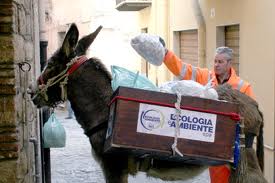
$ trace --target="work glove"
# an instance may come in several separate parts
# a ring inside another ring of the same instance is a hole
[[[165,41],[164,41],[162,37],[159,37],[159,41],[163,46],[165,50],[165,56],[167,54],[168,50],[166,47]]]
[[[160,37],[156,35],[151,35],[146,33],[142,33],[132,39],[131,40],[131,45],[137,53],[141,56],[147,61],[152,64],[156,66],[160,66],[162,63],[167,52],[167,49],[165,48],[165,44],[164,40]]]

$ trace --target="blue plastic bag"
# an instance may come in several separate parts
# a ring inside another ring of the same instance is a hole
[[[155,91],[159,91],[158,87],[153,84],[149,79],[144,76],[140,75],[139,72],[135,73],[124,68],[117,66],[112,65],[111,67],[112,77],[113,78],[111,84],[112,84],[112,88],[114,91],[120,86],[122,86],[136,88],[142,89]]]
[[[43,134],[44,148],[53,148],[65,147],[66,141],[66,134],[65,130],[63,126],[55,116],[55,115],[56,114],[52,113],[48,120],[44,125],[43,130]]]

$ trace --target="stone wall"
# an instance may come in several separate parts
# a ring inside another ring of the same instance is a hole
[[[35,50],[39,50],[36,45],[37,39],[35,35],[37,35],[36,15],[38,11],[37,0],[1,0],[0,3],[0,183],[7,183],[22,182],[31,183],[35,181],[35,166],[34,145],[28,140],[32,137],[37,138],[37,131],[38,125],[36,118],[36,109],[34,109],[26,92],[28,86],[34,76],[34,63],[39,61],[35,60]]]

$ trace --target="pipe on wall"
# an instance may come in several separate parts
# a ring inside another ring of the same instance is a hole
[[[192,4],[193,12],[194,12],[198,27],[198,51],[199,63],[200,67],[206,67],[206,26],[204,18],[199,1],[200,0],[192,0]]]
[[[33,137],[32,136],[29,140],[29,142],[33,143],[34,147],[35,163],[35,179],[36,181],[34,182],[39,183],[41,182],[40,176],[41,178],[40,167],[39,169],[40,165],[39,149],[39,145],[37,139]]]
[[[45,12],[45,0],[39,0],[39,12],[38,10],[39,18],[39,37],[40,57],[40,71],[42,71],[46,64],[47,58],[47,47],[48,43],[46,33]],[[38,138],[39,145],[37,145],[37,147],[40,153],[41,157],[41,163],[38,168],[40,168],[41,172],[40,174],[43,183],[51,183],[51,174],[50,153],[50,148],[44,148],[43,146],[43,142],[42,135],[40,135],[39,140]],[[41,117],[38,118],[40,119],[39,124],[40,128],[38,130],[40,134],[43,134],[42,132],[44,123],[48,120],[49,116],[49,109],[41,109],[39,113],[37,114]]]

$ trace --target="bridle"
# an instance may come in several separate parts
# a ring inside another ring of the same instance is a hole
[[[55,78],[60,75],[69,75],[73,73],[74,71],[78,69],[80,65],[81,65],[88,60],[86,56],[82,55],[83,56],[75,57],[70,61],[70,62],[66,64],[67,68],[62,72],[58,75],[54,77],[49,79],[49,80],[53,80],[53,78]],[[43,73],[39,76],[38,80],[39,80],[41,84],[45,84],[43,77]],[[63,74],[64,73],[66,74]]]
[[[46,101],[48,101],[47,90],[49,87],[54,85],[60,81],[61,93],[61,100],[63,101],[67,100],[67,89],[66,87],[69,75],[70,75],[75,71],[84,63],[88,60],[86,56],[83,55],[83,56],[76,57],[72,59],[69,63],[66,64],[66,69],[56,76],[52,77],[53,78],[48,79],[47,83],[45,84],[43,77],[43,74],[40,75],[38,79],[41,85],[43,85],[43,88],[39,90],[36,94],[32,99],[32,100],[40,94],[42,96],[43,96]],[[107,128],[108,125],[107,120],[104,120],[104,121],[93,127],[89,130],[84,133],[89,137],[96,133],[96,132],[105,128]],[[63,80],[63,81],[60,80],[64,79]]]
[[[40,95],[46,100],[44,101],[48,101],[47,89],[52,86],[60,82],[61,92],[61,100],[63,101],[67,100],[67,91],[66,87],[69,75],[73,73],[76,70],[84,63],[88,60],[86,56],[82,55],[83,56],[75,57],[72,60],[66,64],[66,69],[64,70],[56,76],[52,77],[53,78],[48,79],[47,83],[44,82],[43,73],[39,76],[38,80],[42,87],[40,88],[39,89],[37,93],[32,97],[32,101],[33,100],[39,95]]]
[[[101,122],[97,125],[86,131],[83,133],[87,136],[90,137],[98,131],[99,131],[108,127],[108,123],[107,119]]]

